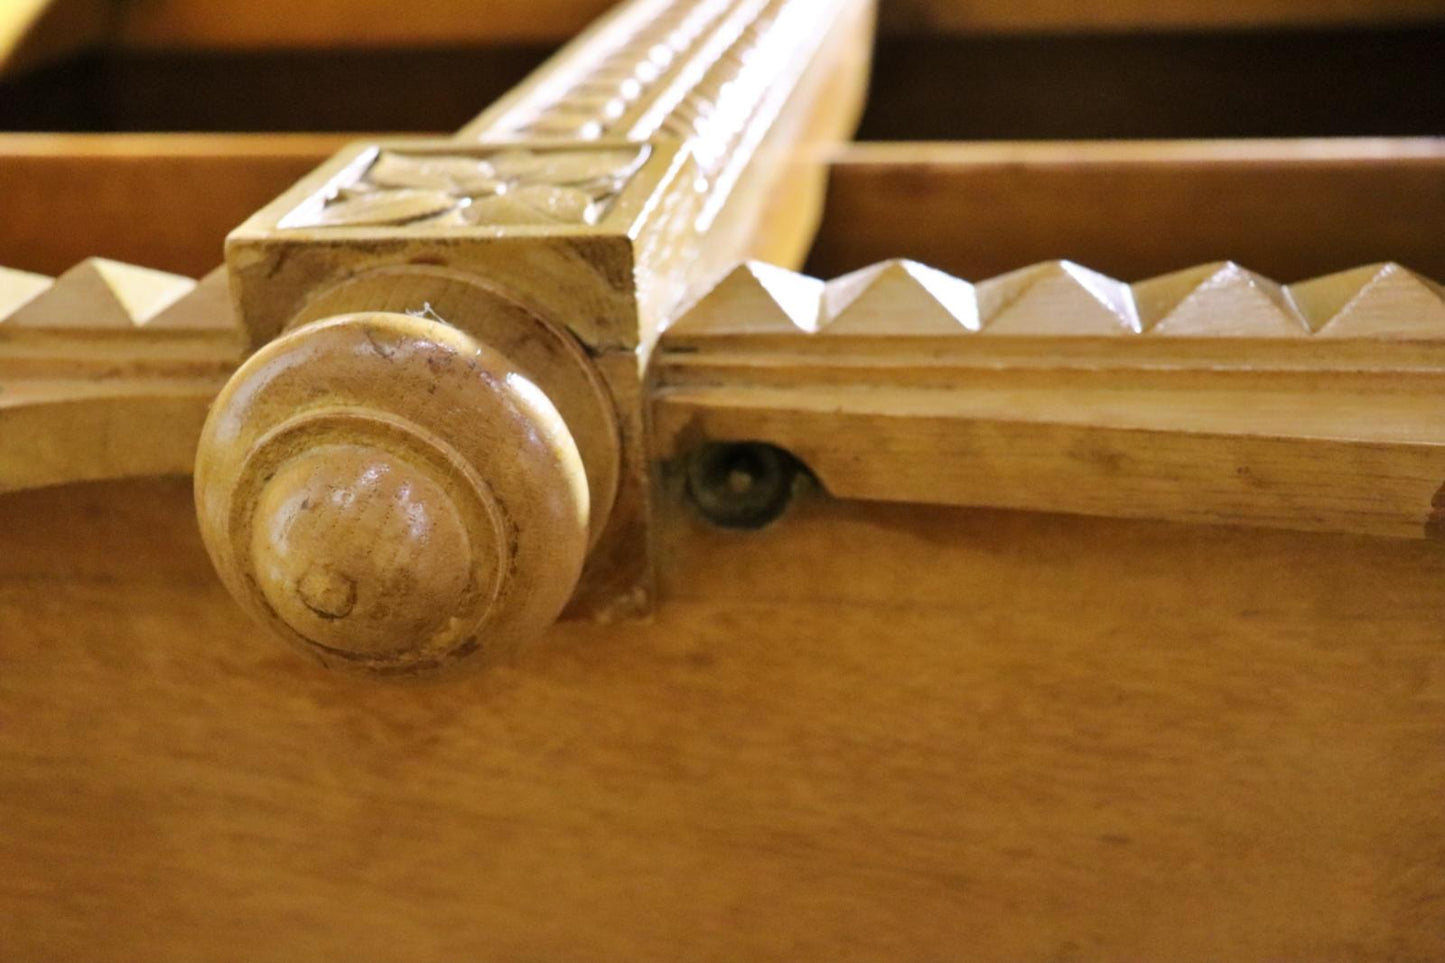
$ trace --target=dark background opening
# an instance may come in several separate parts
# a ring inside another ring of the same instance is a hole
[[[1445,27],[1410,28],[1139,34],[884,38],[877,49],[873,90],[859,140],[1041,139],[1395,135],[1440,134],[1445,105]],[[539,64],[551,50],[543,46],[460,50],[178,54],[95,54],[0,84],[0,129],[67,131],[446,131],[459,127]]]

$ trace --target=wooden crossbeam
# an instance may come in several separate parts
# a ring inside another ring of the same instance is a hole
[[[0,457],[0,493],[66,482],[190,472],[200,430],[211,400],[240,360],[244,342],[230,302],[226,274],[220,267],[200,281],[103,259],[88,259],[55,279],[0,268]]]
[[[1380,264],[1282,286],[1230,262],[1211,264],[1128,285],[1067,262],[1049,262],[972,284],[911,262],[893,260],[825,283],[766,265],[742,265],[727,276],[668,328],[654,370],[654,456],[672,459],[704,441],[767,442],[794,453],[838,497],[1000,507],[1414,537],[1439,537],[1445,477],[1445,420],[1438,415],[1445,384],[1445,289],[1395,263]]]

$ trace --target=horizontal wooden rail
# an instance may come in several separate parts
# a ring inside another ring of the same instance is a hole
[[[986,276],[1039,260],[1064,256],[1128,279],[1164,272],[1185,264],[1231,257],[1275,278],[1294,279],[1394,258],[1435,277],[1445,277],[1445,254],[1430,227],[1445,221],[1445,140],[1390,138],[1338,140],[975,144],[858,143],[830,152],[827,204],[809,269],[830,277],[891,257],[910,257],[965,276]],[[94,254],[193,276],[212,268],[226,232],[356,135],[66,135],[0,135],[0,264],[53,275]],[[167,209],[186,210],[186,217],[157,217]]]
[[[767,443],[796,455],[831,493],[844,498],[994,507],[1405,537],[1442,537],[1445,478],[1445,289],[1395,264],[1379,264],[1283,287],[1232,263],[1211,264],[1128,285],[1068,262],[1046,262],[973,284],[916,263],[893,260],[825,283],[765,265],[742,265],[676,321],[665,336],[654,370],[654,454],[662,460],[689,453],[705,442]]]
[[[1445,139],[1355,138],[1348,139],[1011,143],[855,144],[833,158],[825,215],[809,269],[822,276],[834,276],[887,258],[908,257],[966,277],[985,277],[1038,261],[1065,257],[1128,280],[1166,272],[1185,264],[1232,258],[1276,279],[1293,280],[1381,260],[1398,260],[1434,277],[1445,277],[1445,253],[1437,227],[1445,218]]]
[[[219,264],[224,237],[234,226],[355,137],[329,134],[283,135],[9,134],[0,137],[0,264],[53,275],[90,256],[101,256],[189,275],[200,275]]]

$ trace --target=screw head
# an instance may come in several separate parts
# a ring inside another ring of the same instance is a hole
[[[720,527],[736,529],[757,529],[769,524],[782,514],[791,500],[799,470],[798,461],[782,449],[764,443],[747,442],[743,443],[708,443],[688,455],[686,466],[687,490],[692,501],[704,517]]]

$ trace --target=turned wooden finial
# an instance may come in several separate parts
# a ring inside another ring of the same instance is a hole
[[[450,324],[405,314],[378,312],[336,316],[304,324],[263,348],[244,364],[218,398],[203,432],[195,480],[198,509],[205,542],[228,589],[265,623],[328,666],[388,674],[415,674],[503,657],[554,620],[576,585],[589,542],[589,479],[577,441],[548,394],[505,355]]]
[[[606,618],[646,611],[651,589],[646,365],[673,311],[710,278],[751,253],[801,260],[820,209],[822,180],[813,145],[846,136],[861,107],[873,19],[872,0],[630,0],[454,138],[353,144],[231,232],[226,247],[233,302],[256,355],[223,391],[199,448],[196,494],[205,538],[227,585],[261,619],[328,664],[412,674],[506,653],[561,611]]]

